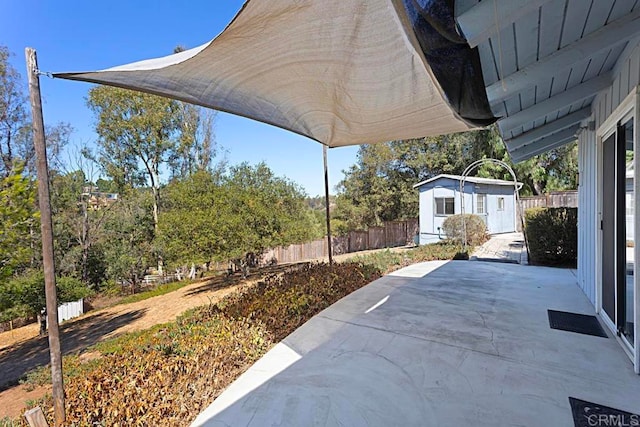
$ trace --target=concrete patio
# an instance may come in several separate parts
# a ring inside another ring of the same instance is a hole
[[[505,233],[492,235],[490,239],[482,245],[476,248],[470,257],[470,260],[509,262],[520,264],[528,264],[527,251],[523,234],[519,232],[513,233]]]
[[[604,338],[550,329],[546,309],[593,314],[593,308],[576,284],[574,272],[570,270],[497,263],[454,261],[422,263],[410,266],[378,280],[343,299],[310,320],[267,354],[234,383],[196,419],[193,425],[222,426],[334,426],[573,426],[569,396],[634,413],[640,413],[640,376],[634,374],[631,361],[612,335]]]

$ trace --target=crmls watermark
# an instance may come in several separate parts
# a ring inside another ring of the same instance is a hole
[[[596,427],[640,427],[640,416],[635,414],[627,415],[617,415],[594,414],[586,416],[587,420],[589,426]]]

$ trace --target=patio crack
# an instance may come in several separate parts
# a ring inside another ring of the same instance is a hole
[[[494,349],[497,356],[500,356],[500,353],[495,343],[494,338],[494,333],[493,329],[488,326],[486,320],[486,319],[482,313],[478,311],[474,311],[481,317],[483,323],[483,327],[488,330],[491,334],[490,340],[492,348]]]

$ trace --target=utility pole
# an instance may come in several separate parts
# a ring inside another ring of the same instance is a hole
[[[88,209],[88,199],[90,196],[90,192],[85,192],[84,189],[81,195],[81,202],[82,212],[83,218],[81,235],[82,257],[82,279],[83,283],[88,284],[88,262],[89,242]]]
[[[325,199],[326,217],[327,233],[328,255],[329,263],[332,267],[333,264],[332,249],[332,241],[330,223],[330,216],[329,185],[328,173],[327,150],[327,146],[323,144],[324,175],[325,187]]]
[[[65,423],[64,394],[62,371],[62,363],[58,320],[52,226],[49,186],[49,177],[46,153],[46,149],[39,77],[37,63],[36,51],[32,48],[26,48],[25,51],[32,117],[32,123],[36,160],[39,206],[41,219],[42,251],[44,272],[49,345],[52,377],[52,392],[54,407],[54,418],[56,427],[61,427]]]

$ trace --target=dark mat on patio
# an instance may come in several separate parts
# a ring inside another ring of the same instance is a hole
[[[640,421],[640,415],[635,414],[598,404],[569,397],[575,427],[601,426],[630,426],[639,425]]]
[[[595,316],[558,311],[552,310],[548,310],[549,325],[552,329],[556,329],[584,334],[608,338],[607,334],[605,332]]]
[[[503,263],[514,264],[518,264],[520,263],[516,260],[505,258],[487,258],[477,257],[473,257],[470,259],[474,261],[488,262]]]

